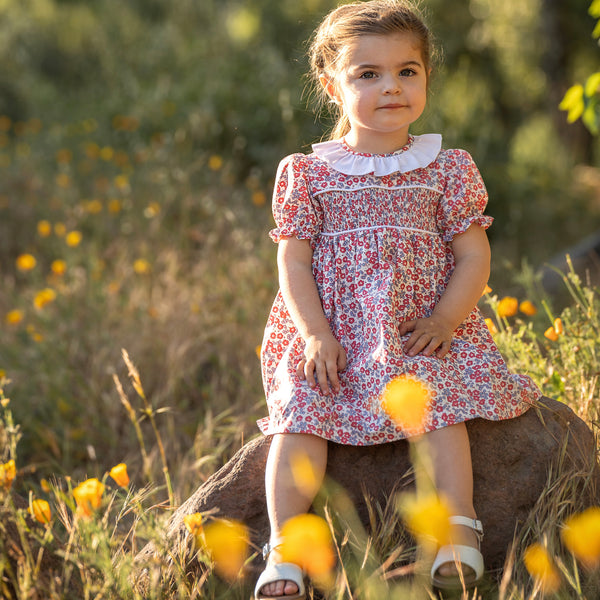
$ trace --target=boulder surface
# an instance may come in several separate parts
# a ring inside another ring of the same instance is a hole
[[[590,428],[566,405],[544,397],[540,403],[518,418],[496,422],[479,419],[467,422],[470,439],[474,479],[474,504],[485,531],[482,549],[487,569],[502,569],[509,548],[518,529],[527,519],[547,485],[552,473],[566,475],[577,494],[573,505],[581,507],[600,503],[600,469],[597,462],[596,440]],[[166,534],[173,546],[189,542],[183,519],[185,515],[197,512],[215,512],[218,517],[242,520],[251,531],[251,543],[258,548],[269,538],[269,530],[264,493],[264,472],[271,437],[259,437],[245,444],[230,461],[198,488],[195,493],[176,510],[169,522]],[[346,489],[364,526],[368,528],[369,519],[366,498],[383,506],[396,491],[409,489],[414,486],[408,442],[404,440],[375,446],[356,447],[330,443],[326,475]],[[138,560],[148,559],[155,550],[150,543],[138,555]]]

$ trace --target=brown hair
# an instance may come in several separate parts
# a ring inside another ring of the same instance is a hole
[[[320,77],[324,75],[334,77],[341,64],[351,42],[361,35],[387,35],[395,33],[411,33],[420,45],[423,63],[428,74],[432,66],[434,53],[432,35],[414,6],[405,0],[370,0],[365,2],[342,5],[329,13],[315,32],[310,44],[309,53],[311,73],[321,104],[327,100],[327,96],[320,82]],[[340,107],[336,106],[338,114],[336,124],[331,134],[331,138],[343,137],[349,130],[350,126],[347,118]]]

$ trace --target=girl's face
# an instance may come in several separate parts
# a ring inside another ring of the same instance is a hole
[[[418,119],[425,107],[428,75],[417,40],[411,33],[396,33],[387,35],[363,35],[357,38],[348,49],[346,60],[333,79],[322,75],[321,81],[330,97],[341,106],[350,123],[350,131],[345,137],[347,143],[356,151],[371,153],[391,153],[407,144],[409,125]]]

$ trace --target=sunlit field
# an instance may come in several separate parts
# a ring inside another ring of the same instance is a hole
[[[186,552],[175,551],[164,532],[171,513],[258,432],[255,422],[266,414],[258,356],[266,317],[277,288],[276,249],[266,233],[273,226],[269,201],[278,159],[322,137],[331,120],[313,107],[305,78],[304,40],[334,0],[257,0],[225,3],[218,0],[95,0],[4,0],[0,2],[0,436],[0,597],[10,599],[250,599],[260,550],[250,545],[246,524],[216,519],[213,514],[188,515]],[[594,232],[600,212],[600,179],[597,172],[598,141],[573,117],[597,124],[598,93],[580,85],[560,112],[558,105],[567,87],[594,72],[598,50],[586,8],[567,1],[558,8],[531,0],[456,0],[451,11],[444,0],[427,0],[426,5],[444,51],[434,74],[428,110],[414,132],[442,131],[447,147],[465,147],[475,156],[490,192],[492,279],[479,305],[511,370],[530,374],[545,394],[566,404],[597,434],[599,420],[600,288],[567,262],[551,295],[541,285],[540,267],[550,258]],[[372,510],[374,527],[364,531],[343,493],[329,480],[319,494],[318,510],[289,524],[288,556],[310,573],[309,597],[325,600],[417,600],[435,598],[425,570],[435,544],[444,542],[448,507],[428,489]],[[556,472],[508,553],[504,573],[487,574],[482,586],[465,600],[600,599],[600,508],[581,506],[569,483],[569,473]],[[136,563],[135,556],[152,541],[156,557]],[[548,38],[562,59],[558,67],[544,51]],[[310,465],[301,466],[304,484],[311,485]],[[416,440],[410,448],[417,460],[423,451]]]

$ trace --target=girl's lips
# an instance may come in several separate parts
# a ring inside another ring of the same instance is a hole
[[[388,104],[380,107],[382,109],[393,109],[404,108],[405,106],[406,105],[398,104]]]

